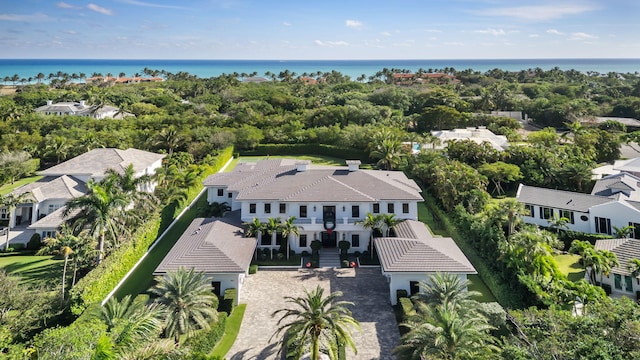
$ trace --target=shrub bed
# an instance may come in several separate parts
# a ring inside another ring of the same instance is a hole
[[[237,295],[237,289],[233,288],[225,289],[222,299],[219,303],[218,311],[228,313],[226,314],[231,314],[236,305]]]
[[[195,335],[187,339],[185,343],[191,350],[192,358],[201,358],[205,359],[207,355],[211,352],[217,343],[222,337],[225,331],[227,317],[227,313],[218,313],[218,320],[210,324],[210,328],[207,330],[201,330]]]

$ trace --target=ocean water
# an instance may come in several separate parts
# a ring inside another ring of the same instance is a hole
[[[287,69],[299,75],[306,73],[337,71],[354,79],[362,75],[371,76],[384,68],[407,69],[414,72],[421,68],[425,70],[452,67],[458,70],[472,69],[483,72],[496,68],[508,71],[516,71],[539,68],[546,70],[557,67],[563,70],[593,71],[601,73],[615,72],[624,73],[640,72],[640,59],[532,59],[460,60],[273,60],[150,60],[74,59],[0,59],[0,82],[7,76],[12,77],[15,73],[21,78],[35,78],[40,71],[46,77],[51,73],[84,73],[88,77],[94,73],[111,74],[115,76],[123,72],[129,77],[137,73],[142,74],[144,68],[163,70],[173,73],[183,71],[202,78],[214,77],[223,74],[257,72],[258,76],[262,76],[269,71],[276,74]]]

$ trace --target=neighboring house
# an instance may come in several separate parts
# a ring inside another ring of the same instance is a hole
[[[633,277],[630,270],[627,267],[631,259],[640,259],[640,240],[636,239],[624,238],[626,239],[616,239],[596,240],[595,249],[600,250],[607,250],[612,252],[616,255],[619,265],[613,268],[609,274],[604,274],[596,273],[596,280],[599,281],[602,279],[602,283],[610,285],[613,295],[624,295],[636,299],[638,290],[640,292],[640,276]]]
[[[122,112],[116,107],[107,105],[99,106],[101,107],[88,105],[84,101],[76,102],[66,102],[54,103],[50,100],[48,100],[46,105],[39,107],[34,110],[35,112],[47,115],[71,115],[92,117],[98,119],[112,118],[116,119],[120,119],[127,116],[134,116],[133,114]]]
[[[437,130],[431,131],[431,135],[432,135],[439,140],[439,144],[429,145],[424,145],[423,148],[429,148],[442,149],[446,148],[448,141],[469,140],[473,141],[479,144],[486,142],[490,144],[495,150],[502,151],[508,149],[509,143],[505,135],[496,135],[485,127],[470,127],[463,129],[441,130]]]
[[[90,180],[99,181],[103,179],[107,170],[112,169],[122,174],[128,166],[132,164],[136,177],[154,174],[156,169],[160,167],[164,155],[131,148],[126,150],[110,148],[95,149],[40,172],[44,177],[38,181],[16,188],[13,192],[18,195],[25,193],[29,194],[25,203],[18,205],[12,215],[10,223],[14,225],[29,224],[28,228],[35,230],[44,237],[51,235],[64,221],[60,215],[67,201],[85,194],[87,190],[86,183]],[[147,183],[139,191],[153,192],[155,183]],[[0,216],[4,215],[3,219],[6,218],[6,208],[0,208]],[[54,214],[58,216],[48,217]]]
[[[587,194],[528,186],[520,184],[515,199],[524,204],[530,214],[522,217],[524,222],[544,226],[549,226],[549,221],[557,217],[563,217],[568,219],[567,228],[574,231],[611,235],[615,233],[615,227],[634,226],[633,238],[640,238],[640,178],[626,173],[622,173],[607,176],[597,181],[591,193]]]
[[[608,175],[623,173],[627,173],[640,177],[640,160],[639,156],[634,158],[621,160],[615,160],[613,164],[609,164],[598,167],[592,170],[592,178],[596,180]]]
[[[242,78],[242,82],[249,83],[260,83],[267,82],[271,81],[264,77],[252,76],[250,77],[246,77]]]
[[[231,288],[236,288],[240,295],[244,279],[248,274],[249,267],[256,247],[256,238],[245,238],[238,212],[228,214],[223,218],[198,218],[193,221],[155,270],[153,275],[162,275],[180,268],[192,268],[199,272],[203,272],[206,276],[211,277],[213,289],[217,296],[223,295],[225,290]],[[236,306],[240,297],[236,296]]]
[[[89,84],[113,83],[117,83],[126,84],[133,83],[156,82],[161,82],[165,80],[160,77],[117,77],[99,76],[95,76],[86,79],[86,83]]]
[[[578,119],[579,122],[587,126],[596,126],[605,122],[610,121],[615,121],[620,123],[624,125],[629,128],[640,128],[640,120],[634,118],[614,117],[600,117],[589,116],[582,118]]]
[[[374,238],[374,242],[380,261],[383,274],[387,277],[390,288],[390,303],[396,306],[398,290],[405,290],[410,296],[420,292],[419,281],[428,282],[429,276],[439,272],[443,272],[455,274],[462,280],[466,280],[468,275],[477,273],[473,266],[451,238],[434,237],[424,223],[413,220],[406,220],[394,226],[395,237]]]
[[[360,170],[358,160],[348,161],[348,167],[326,166],[312,166],[309,161],[297,161],[289,159],[265,160],[255,163],[241,163],[231,172],[211,175],[203,182],[208,191],[208,202],[227,202],[233,210],[241,210],[241,221],[250,222],[255,218],[265,223],[270,218],[280,218],[284,220],[292,216],[296,217],[295,224],[300,227],[300,236],[294,239],[292,235],[289,244],[295,252],[311,251],[311,241],[320,239],[324,247],[336,247],[340,240],[350,241],[352,251],[366,251],[369,246],[371,230],[363,228],[359,223],[365,219],[367,213],[392,213],[399,219],[418,219],[417,205],[422,199],[419,186],[399,171]],[[260,237],[259,247],[278,249],[282,240],[280,233],[270,237],[265,234]]]

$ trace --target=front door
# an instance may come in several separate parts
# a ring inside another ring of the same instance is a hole
[[[335,248],[337,244],[337,233],[332,231],[331,233],[327,232],[322,232],[322,242],[323,248]]]

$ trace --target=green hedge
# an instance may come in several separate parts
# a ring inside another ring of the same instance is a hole
[[[73,314],[78,315],[84,311],[89,304],[102,301],[140,259],[169,223],[158,214],[139,227],[136,231],[131,240],[123,244],[109,256],[105,258],[103,262],[84,277],[70,291],[70,307]],[[218,156],[205,166],[204,176],[217,172],[231,157],[233,153],[233,148],[226,148],[220,152]],[[200,184],[189,191],[189,201],[175,211],[171,219],[192,201],[202,188]]]
[[[237,295],[237,289],[233,288],[230,288],[225,290],[224,294],[221,301],[219,303],[218,311],[228,313],[226,314],[231,314],[236,305]]]
[[[349,148],[345,148],[331,145],[319,144],[262,144],[251,150],[244,150],[240,152],[241,155],[248,156],[284,155],[305,155],[314,154],[334,157],[341,159],[356,159],[361,160],[364,164],[372,161],[369,157],[367,152],[359,149]]]
[[[217,343],[222,337],[225,331],[226,326],[227,314],[225,313],[219,313],[217,321],[211,324],[209,330],[201,330],[195,335],[189,338],[185,341],[185,345],[190,346],[192,357],[205,356],[211,352]]]
[[[480,255],[471,242],[459,233],[447,214],[439,208],[434,198],[428,192],[424,191],[422,192],[427,208],[441,220],[444,228],[453,239],[476,269],[480,278],[484,282],[501,305],[508,308],[519,308],[523,306],[519,301],[513,297],[513,294],[509,286],[503,282],[491,267]]]

